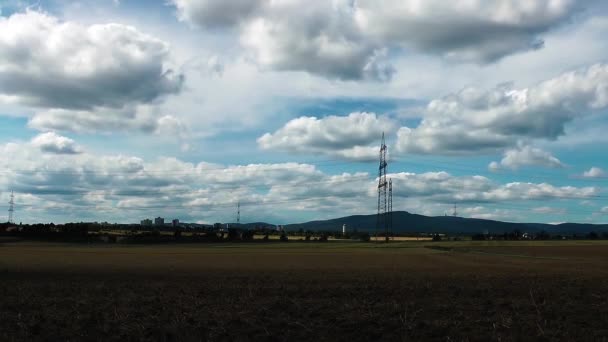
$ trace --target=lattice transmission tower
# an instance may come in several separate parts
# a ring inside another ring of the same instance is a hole
[[[387,216],[388,206],[388,198],[387,194],[388,190],[388,185],[386,176],[387,168],[387,161],[386,157],[387,153],[387,147],[385,141],[385,137],[383,132],[379,154],[380,164],[379,162],[378,191],[378,206],[377,213],[376,236],[376,242],[378,239],[378,234],[381,230],[385,232],[386,241],[388,241],[389,220]]]
[[[393,236],[392,235],[393,225],[393,196],[392,177],[388,182],[388,222],[386,232],[386,240],[388,241],[389,237]]]
[[[14,209],[14,193],[15,192],[11,191],[10,199],[8,203],[9,204],[8,215],[8,223],[13,223]]]

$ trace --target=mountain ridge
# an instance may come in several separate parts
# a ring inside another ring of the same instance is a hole
[[[427,216],[410,213],[406,211],[393,212],[393,233],[463,233],[474,234],[481,233],[500,234],[517,230],[531,233],[545,231],[551,234],[586,234],[592,232],[608,232],[608,224],[564,223],[555,225],[544,223],[521,223],[475,218],[468,218],[449,216]],[[306,230],[321,231],[342,231],[342,225],[346,224],[347,231],[371,232],[375,231],[376,221],[376,214],[369,215],[354,215],[324,220],[319,220],[283,225],[284,229],[288,231]]]

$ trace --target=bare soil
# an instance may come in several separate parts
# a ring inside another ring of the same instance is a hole
[[[460,246],[447,251],[424,248],[422,243],[394,244],[388,247],[378,247],[373,244],[332,245],[279,244],[254,246],[231,245],[122,247],[7,243],[0,246],[0,341],[56,341],[60,340],[115,341],[143,340],[154,341],[240,341],[257,340],[280,341],[313,340],[327,341],[416,340],[456,341],[518,341],[525,340],[568,341],[607,341],[608,334],[608,246]]]

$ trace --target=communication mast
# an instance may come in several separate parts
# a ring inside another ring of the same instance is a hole
[[[458,216],[457,207],[458,206],[454,205],[453,208],[452,216],[455,217],[457,217]]]
[[[8,223],[13,223],[14,207],[14,193],[15,192],[11,191],[10,199],[8,203],[9,204],[8,215]]]
[[[388,240],[388,236],[389,222],[387,218],[388,201],[387,196],[388,185],[386,177],[387,167],[387,162],[386,157],[387,151],[387,147],[385,143],[385,137],[383,132],[379,154],[380,164],[379,162],[378,181],[378,206],[377,213],[376,236],[376,242],[377,240],[379,231],[384,231],[386,235],[387,242]]]
[[[240,224],[240,200],[237,204],[237,225]]]

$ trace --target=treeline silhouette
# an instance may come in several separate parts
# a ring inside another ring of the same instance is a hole
[[[564,239],[573,240],[581,239],[590,240],[608,240],[608,232],[598,232],[592,231],[586,234],[551,234],[545,230],[535,233],[524,233],[519,230],[513,230],[513,231],[500,234],[475,234],[471,236],[472,240],[482,241],[485,240],[504,240],[508,241],[529,240],[566,240]]]
[[[362,241],[370,241],[370,235],[366,233],[353,232],[348,234],[326,231],[316,232],[311,230],[303,231],[289,232],[261,226],[257,226],[251,229],[245,228],[239,228],[217,229],[218,225],[206,228],[192,229],[180,227],[145,227],[135,224],[130,225],[81,222],[77,223],[55,224],[51,223],[45,224],[21,224],[17,225],[6,223],[0,224],[0,235],[32,240],[80,242],[131,243],[168,243],[179,242],[183,243],[194,242],[267,242],[276,241],[285,242],[291,240],[289,239],[310,242],[326,242],[331,237],[338,239],[346,239]]]
[[[80,223],[54,224],[18,224],[0,223],[0,236],[9,236],[17,238],[34,240],[77,242],[134,243],[172,243],[177,242],[184,243],[207,242],[272,242],[300,241],[307,242],[325,242],[331,239],[369,242],[371,238],[370,233],[354,231],[345,233],[337,231],[319,231],[299,229],[298,231],[288,231],[278,230],[274,227],[256,226],[252,227],[226,228],[219,229],[220,225],[194,229],[190,228],[165,226],[159,227],[143,227],[137,224]],[[524,240],[572,240],[581,239],[596,240],[603,239],[608,240],[608,232],[598,232],[592,231],[585,234],[552,234],[546,231],[530,233],[517,230],[514,230],[500,234],[473,234],[469,235],[472,240],[507,240],[511,241]],[[435,234],[431,236],[433,241],[452,240],[461,240],[465,235],[457,235],[451,236]]]

